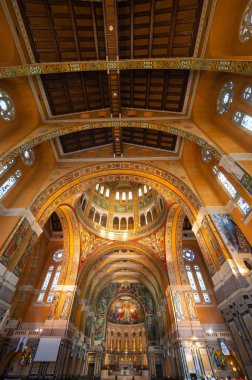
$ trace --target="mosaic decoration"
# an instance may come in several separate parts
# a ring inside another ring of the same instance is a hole
[[[195,303],[194,298],[192,292],[185,292],[185,298],[188,311],[190,319],[193,320],[198,320],[198,317],[197,312],[195,308]]]
[[[92,71],[137,70],[186,70],[209,71],[214,71],[234,73],[247,74],[247,75],[252,73],[252,63],[247,60],[208,59],[196,58],[158,58],[154,59],[129,59],[113,61],[103,61],[99,60],[93,61],[78,61],[68,62],[46,63],[41,63],[2,67],[0,69],[0,79],[24,76],[44,75],[45,74],[75,72]]]
[[[144,323],[144,312],[142,307],[140,303],[136,299],[131,296],[123,295],[112,302],[108,310],[107,315],[108,320],[113,323],[122,324],[129,324]]]
[[[183,225],[185,217],[185,213],[181,210],[177,220],[176,233],[176,258],[178,267],[181,281],[182,284],[188,284],[188,279],[187,274],[185,268],[183,256],[183,246],[182,242],[183,234]]]
[[[204,239],[202,235],[202,232],[199,230],[196,235],[197,243],[198,241],[199,246],[204,258],[205,263],[209,272],[210,276],[213,276],[216,272],[217,271],[215,266],[213,262],[209,251],[207,247],[206,246]]]
[[[212,251],[217,259],[220,266],[226,261],[226,258],[220,245],[215,235],[214,230],[213,232],[206,218],[204,218],[202,222],[202,227],[203,227],[206,234],[207,240],[212,249]]]
[[[227,247],[232,255],[238,253],[252,253],[252,248],[240,229],[234,221],[230,214],[225,214],[217,213],[212,215],[212,219],[214,222],[217,228]]]
[[[167,121],[153,122],[149,122],[145,120],[133,121],[104,121],[98,122],[91,122],[69,126],[56,130],[51,131],[50,128],[40,130],[37,136],[32,138],[28,141],[14,149],[12,152],[7,153],[1,157],[0,162],[4,165],[22,153],[23,150],[30,148],[54,138],[71,133],[84,130],[99,128],[121,128],[125,127],[140,128],[146,128],[170,133],[194,142],[200,146],[208,150],[218,159],[220,159],[222,154],[218,149],[202,138],[197,136],[194,134],[182,129],[176,128],[179,122],[169,121],[169,126]]]
[[[152,249],[160,259],[164,262],[165,262],[165,227],[162,227],[160,230],[155,233],[150,235],[150,236],[143,238],[139,240],[139,243],[143,244]]]
[[[27,246],[25,250],[25,252],[19,260],[13,271],[14,274],[18,277],[20,277],[21,274],[24,269],[28,259],[31,253],[34,248],[34,245],[37,240],[37,234],[34,232],[31,237]]]
[[[54,199],[43,214],[44,215],[39,216],[41,227],[45,224],[52,212],[70,196],[74,194],[85,190],[85,187],[89,187],[96,184],[99,178],[99,182],[116,181],[120,181],[122,180],[145,183],[146,185],[150,186],[162,194],[165,200],[170,200],[172,197],[176,203],[180,204],[190,219],[191,215],[191,211],[181,198],[167,187],[156,182],[156,181],[145,178],[151,175],[157,176],[168,182],[174,186],[185,195],[187,199],[195,209],[197,213],[202,205],[199,199],[184,182],[172,174],[161,169],[148,165],[140,163],[126,162],[113,162],[111,163],[105,163],[97,165],[93,165],[82,168],[68,174],[58,179],[44,190],[34,201],[31,207],[31,210],[34,215],[41,214],[41,209],[50,196],[60,189],[61,189],[59,197]],[[69,184],[74,181],[83,176],[87,177],[85,183],[77,183],[69,189]],[[129,171],[133,172],[129,174],[113,174],[113,171],[125,171]],[[62,187],[68,185],[68,189],[64,192]],[[103,175],[107,171],[111,171],[111,175]],[[86,176],[95,174],[94,178],[91,179]],[[141,172],[137,175],[134,175],[134,171]],[[101,173],[99,177],[99,172]]]
[[[176,290],[177,291],[172,291],[173,301],[175,311],[176,315],[178,321],[181,321],[185,319],[181,298],[180,292]]]
[[[174,284],[180,283],[179,275],[177,267],[174,266],[174,261],[172,249],[172,225],[174,218],[174,216],[179,206],[178,205],[174,205],[169,211],[167,219],[166,230],[165,243],[166,241],[165,247],[166,245],[166,258],[169,281],[171,285]]]
[[[132,212],[133,210],[133,205],[131,203],[125,202],[121,201],[123,202],[119,202],[115,203],[114,210],[114,212],[119,213],[123,213]]]
[[[154,302],[152,296],[146,286],[140,283],[135,283],[125,282],[123,283],[111,283],[102,290],[97,298],[96,307],[96,321],[97,319],[95,334],[95,339],[99,340],[104,339],[106,319],[106,313],[108,316],[108,320],[113,323],[130,324],[136,324],[146,321],[147,331],[149,340],[152,341],[156,339],[155,329]],[[112,304],[110,300],[114,300]]]
[[[108,199],[107,199],[103,197],[99,197],[99,196],[95,194],[93,199],[94,203],[102,208],[107,210],[109,207],[109,203]]]
[[[80,270],[82,265],[85,260],[93,251],[102,246],[109,243],[109,241],[105,239],[99,237],[86,231],[82,225],[80,225],[80,229],[81,249],[81,256],[79,270]]]
[[[11,234],[10,234],[8,239],[4,245],[2,249],[2,256],[0,257],[0,261],[3,265],[7,266],[14,254],[18,249],[23,240],[24,237],[28,230],[30,226],[29,222],[24,218],[19,221],[19,222],[16,227]]]
[[[150,204],[153,200],[153,196],[151,192],[148,192],[148,193],[141,197],[139,197],[139,207],[140,209],[145,207]]]

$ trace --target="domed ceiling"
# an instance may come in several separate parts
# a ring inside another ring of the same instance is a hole
[[[136,299],[131,296],[125,295],[120,296],[120,297],[113,301],[108,310],[107,318],[109,322],[120,324],[135,324],[144,322],[144,312],[143,308],[140,303]]]
[[[92,232],[102,237],[105,237],[111,240],[126,240],[141,237],[159,227],[165,219],[166,213],[165,201],[156,191],[149,186],[138,183],[132,183],[128,181],[115,181],[96,185],[84,192],[78,201],[78,216],[80,221]]]

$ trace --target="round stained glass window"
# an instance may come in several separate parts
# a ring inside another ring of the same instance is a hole
[[[241,20],[240,27],[239,35],[240,39],[241,42],[245,42],[251,38],[252,34],[252,0],[249,0],[249,1],[245,9]]]
[[[11,99],[7,92],[4,92],[6,91],[0,89],[0,115],[4,120],[9,121],[13,120],[15,116],[15,108]]]
[[[206,149],[203,148],[201,153],[202,155],[202,160],[206,163],[210,162],[212,158],[212,155],[210,151]]]
[[[21,153],[21,157],[23,162],[26,166],[32,166],[35,160],[35,154],[34,150],[30,148],[30,149],[25,150]]]
[[[216,105],[216,109],[217,113],[221,115],[227,112],[232,102],[234,91],[234,86],[233,82],[226,82],[223,86],[219,94]]]
[[[189,261],[193,261],[195,259],[195,255],[193,251],[190,249],[183,249],[183,258]]]
[[[53,255],[53,260],[56,262],[58,262],[62,261],[63,255],[63,249],[58,249]]]

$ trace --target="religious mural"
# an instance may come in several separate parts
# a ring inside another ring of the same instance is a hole
[[[165,229],[163,226],[160,230],[155,233],[150,235],[150,236],[143,238],[139,240],[140,243],[145,245],[153,250],[161,260],[165,263]]]
[[[252,253],[252,248],[240,229],[234,221],[230,214],[217,213],[211,216],[218,230],[231,254],[240,253]]]
[[[95,336],[95,340],[99,340],[104,339],[105,335],[106,315],[107,313],[108,320],[113,323],[132,324],[146,322],[148,341],[155,341],[156,338],[155,327],[154,304],[152,296],[146,286],[140,283],[131,283],[125,282],[123,283],[114,283],[110,284],[102,290],[97,300],[96,319]]]
[[[113,301],[109,308],[108,312],[107,317],[110,322],[122,324],[133,324],[140,323],[144,322],[144,312],[142,307],[138,301],[131,296],[122,296]]]

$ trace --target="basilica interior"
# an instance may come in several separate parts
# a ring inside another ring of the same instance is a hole
[[[252,0],[0,0],[0,339],[0,379],[160,380],[165,379],[252,379],[252,40]]]

